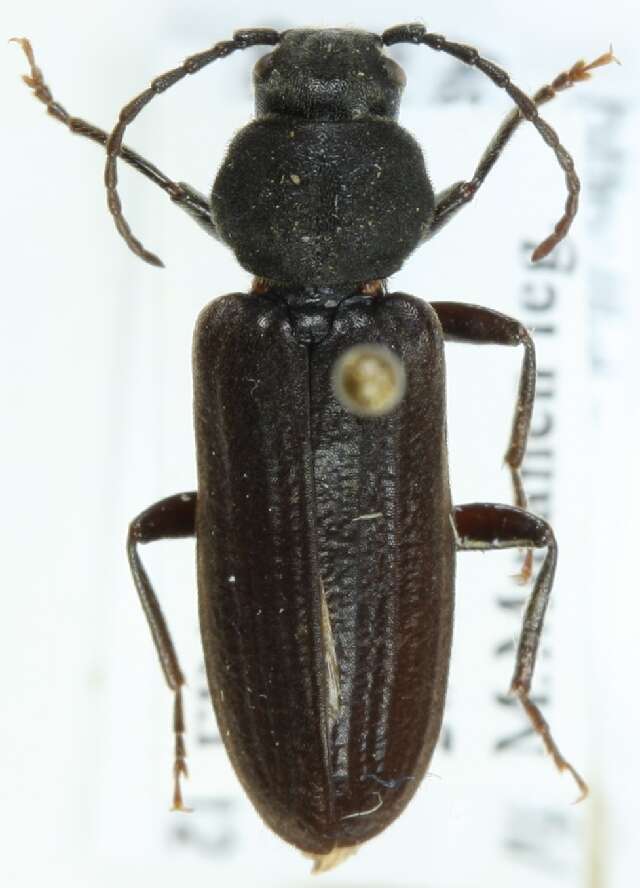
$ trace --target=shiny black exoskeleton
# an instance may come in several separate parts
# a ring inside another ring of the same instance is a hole
[[[548,523],[528,512],[520,474],[535,395],[535,354],[530,336],[520,322],[475,305],[424,302],[402,293],[388,294],[385,281],[421,242],[432,236],[474,197],[519,124],[526,119],[535,126],[565,171],[568,193],[564,215],[532,258],[542,258],[565,235],[576,211],[579,183],[571,158],[536,108],[613,58],[610,52],[589,65],[578,63],[528,99],[503,71],[472,48],[429,33],[422,25],[401,25],[380,35],[348,30],[244,30],[161,76],[124,108],[111,134],[71,115],[53,99],[26,39],[20,41],[32,68],[25,80],[55,119],[107,148],[107,200],[119,232],[134,252],[150,264],[162,264],[129,230],[118,195],[116,161],[121,158],[159,186],[207,232],[231,247],[241,265],[256,276],[252,290],[217,299],[200,314],[194,340],[195,422],[199,489],[162,500],[132,521],[128,539],[129,561],[168,685],[175,694],[175,808],[183,808],[180,779],[186,773],[182,697],[183,675],[153,587],[140,559],[139,545],[166,537],[196,536],[200,619],[209,686],[224,742],[239,778],[266,824],[326,869],[386,827],[406,806],[426,771],[441,726],[451,642],[455,551],[516,547],[547,548],[525,615],[511,688],[559,768],[571,771],[583,793],[586,785],[557,749],[545,720],[529,695],[543,619],[555,572],[556,543]],[[125,130],[150,100],[186,76],[234,51],[261,44],[276,47],[255,65],[256,117],[233,139],[209,199],[185,183],[174,182],[122,142]],[[419,145],[396,121],[405,74],[384,50],[398,41],[424,45],[474,66],[507,92],[517,106],[499,128],[472,175],[434,195]],[[516,506],[451,503],[447,464],[444,351],[446,341],[524,346],[520,385],[506,462],[511,472]],[[532,571],[528,556],[522,577]]]

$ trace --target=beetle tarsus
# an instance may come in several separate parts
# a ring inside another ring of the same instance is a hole
[[[526,510],[528,506],[528,500],[522,478],[521,466],[525,450],[524,445],[518,460],[513,461],[512,448],[508,449],[505,461],[510,469],[514,498],[514,504],[519,508]],[[527,585],[532,578],[533,564],[533,549],[526,549],[520,570],[512,577],[518,585]],[[525,444],[528,437],[531,415],[530,413],[524,440]],[[516,416],[514,422],[514,430],[517,424],[518,412],[516,408]],[[534,392],[532,392],[531,408],[533,405],[533,398]],[[533,371],[535,381],[535,365]]]
[[[173,771],[174,775],[174,785],[173,800],[171,810],[189,813],[192,809],[184,805],[181,787],[181,778],[187,779],[189,775],[186,760],[186,748],[184,739],[185,727],[181,686],[175,691],[174,706],[175,758]]]
[[[512,578],[520,585],[526,585],[531,581],[533,570],[533,550],[531,549],[526,550],[521,568]]]
[[[159,501],[147,509],[131,522],[127,543],[127,551],[132,575],[154,642],[168,687],[174,692],[173,727],[175,738],[174,767],[174,786],[172,810],[189,811],[183,802],[181,790],[181,778],[188,777],[184,736],[185,726],[182,691],[185,681],[169,631],[157,597],[138,552],[138,545],[165,539],[191,537],[195,536],[195,513],[197,498],[195,491],[175,495]]]
[[[574,804],[580,803],[589,795],[589,787],[577,770],[567,761],[561,753],[551,733],[548,723],[537,706],[530,698],[528,688],[514,681],[511,687],[510,691],[519,701],[528,717],[533,728],[541,738],[547,752],[551,757],[557,769],[561,772],[569,772],[573,778],[579,790],[579,797],[574,800]]]
[[[571,773],[580,791],[579,802],[588,792],[587,785],[575,768],[562,756],[551,734],[549,726],[538,707],[532,702],[529,696],[546,611],[555,573],[557,557],[557,547],[552,529],[542,518],[518,508],[496,504],[477,503],[454,507],[457,545],[460,550],[487,550],[528,546],[535,548],[546,548],[547,552],[538,574],[524,614],[514,673],[510,691],[518,698],[534,730],[540,737],[558,769]]]

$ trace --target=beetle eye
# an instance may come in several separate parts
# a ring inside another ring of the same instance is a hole
[[[257,80],[265,80],[269,77],[274,65],[273,57],[273,53],[268,53],[260,58],[254,66],[254,78]]]
[[[384,56],[382,62],[386,72],[391,82],[396,86],[403,89],[406,85],[406,74],[403,68],[392,58]]]
[[[346,409],[359,416],[366,417],[382,416],[392,411],[402,399],[406,390],[406,377],[402,361],[385,346],[371,343],[357,345],[347,349],[335,362],[332,373],[332,385],[335,396]]]

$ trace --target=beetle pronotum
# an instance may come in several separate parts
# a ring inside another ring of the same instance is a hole
[[[529,696],[539,639],[556,566],[557,547],[550,525],[528,511],[520,474],[535,395],[535,353],[530,335],[518,321],[476,305],[426,302],[386,290],[386,280],[418,245],[432,236],[474,197],[521,121],[531,121],[565,172],[568,194],[563,216],[531,257],[541,259],[565,236],[578,207],[579,182],[570,156],[536,108],[614,59],[610,50],[589,65],[579,62],[529,99],[500,68],[475,51],[413,24],[391,28],[380,36],[355,30],[244,30],[161,76],[124,108],[111,135],[69,113],[52,97],[26,39],[19,40],[32,70],[24,79],[54,118],[105,147],[108,204],[118,230],[135,253],[154,266],[162,263],[131,233],[118,197],[116,161],[122,159],[160,187],[210,234],[230,246],[242,266],[256,276],[251,293],[224,296],[202,310],[194,339],[195,420],[199,490],[166,498],[139,515],[130,526],[127,547],[131,570],[175,704],[174,808],[182,810],[181,777],[187,773],[181,691],[184,679],[160,606],[139,555],[139,545],[169,537],[196,536],[202,637],[212,701],[231,761],[256,810],[275,832],[314,858],[316,870],[327,869],[389,825],[408,804],[426,770],[441,727],[451,642],[455,551],[521,547],[547,549],[526,610],[511,687],[558,768],[571,772],[583,796],[587,785],[559,751],[539,709]],[[123,143],[124,131],[151,99],[186,76],[235,51],[262,44],[275,48],[254,67],[257,118],[236,134],[208,199],[187,184],[175,182]],[[383,48],[401,42],[432,47],[477,68],[510,95],[516,106],[493,136],[472,177],[434,195],[419,145],[396,122],[405,75]],[[524,356],[507,459],[516,506],[482,503],[452,506],[447,467],[443,345],[448,340],[524,347]]]

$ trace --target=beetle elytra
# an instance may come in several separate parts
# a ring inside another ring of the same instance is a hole
[[[541,259],[565,236],[577,209],[579,182],[570,156],[536,108],[614,59],[610,51],[588,65],[581,61],[529,98],[494,64],[469,47],[430,33],[421,25],[400,25],[378,35],[352,30],[244,30],[161,76],[124,108],[111,134],[67,113],[50,93],[27,40],[19,40],[32,70],[24,79],[55,119],[105,147],[108,205],[120,233],[135,253],[154,266],[162,263],[130,232],[117,191],[117,159],[125,161],[160,187],[207,232],[232,248],[240,264],[256,277],[251,292],[222,296],[203,310],[197,322],[193,355],[198,491],[171,496],[146,510],[131,523],[127,547],[132,573],[175,704],[174,808],[182,809],[181,777],[186,774],[181,669],[152,584],[140,559],[139,545],[171,537],[196,537],[201,630],[210,690],[222,737],[239,778],[261,817],[278,835],[314,858],[316,870],[328,869],[392,822],[410,801],[427,769],[441,726],[451,645],[455,554],[459,549],[546,548],[525,613],[511,688],[559,769],[570,771],[584,796],[585,782],[561,754],[538,707],[529,697],[539,639],[556,566],[557,547],[551,526],[528,510],[520,474],[535,394],[535,351],[529,332],[516,320],[475,305],[425,302],[407,294],[387,292],[386,281],[418,245],[438,232],[478,191],[521,121],[532,122],[564,170],[568,192],[564,214],[532,256]],[[219,58],[258,44],[272,48],[255,66],[256,118],[235,136],[208,199],[186,183],[175,182],[122,142],[126,128],[155,96]],[[442,51],[481,71],[512,98],[516,106],[501,125],[470,178],[434,194],[418,144],[396,121],[405,73],[383,50],[402,41]],[[444,343],[450,341],[524,347],[515,416],[506,457],[513,483],[515,505],[451,503],[447,466]],[[528,556],[522,576],[532,572]]]

